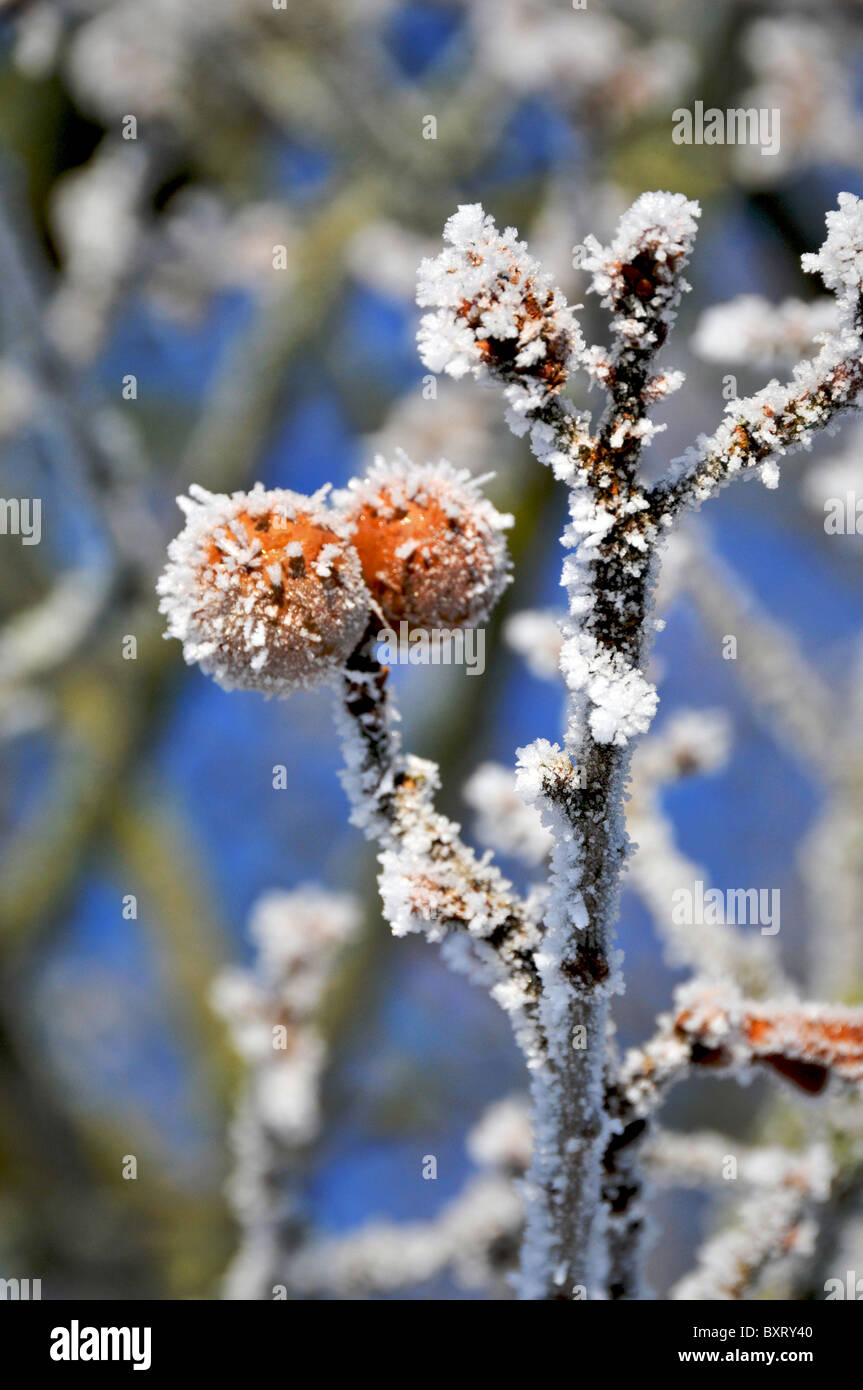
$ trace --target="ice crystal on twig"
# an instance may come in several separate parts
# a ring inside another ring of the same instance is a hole
[[[591,289],[613,313],[611,328],[625,353],[661,348],[673,323],[681,296],[689,287],[680,274],[689,259],[697,230],[698,205],[679,194],[657,192],[642,194],[621,219],[616,237],[608,247],[602,247],[595,237],[588,237],[577,253],[577,263],[591,275]]]
[[[511,228],[500,234],[479,205],[464,206],[446,223],[444,251],[419,270],[420,354],[433,370],[497,381],[509,401],[508,422],[570,492],[562,578],[568,606],[563,618],[525,613],[510,623],[510,639],[544,676],[557,663],[568,695],[563,743],[540,738],[519,751],[516,778],[485,765],[467,785],[483,838],[538,862],[548,854],[547,882],[522,899],[488,855],[480,859],[434,805],[438,768],[401,750],[388,683],[374,646],[381,621],[470,623],[484,619],[507,579],[501,518],[481,496],[478,482],[446,465],[377,464],[326,508],[322,499],[259,491],[227,499],[196,493],[161,589],[172,632],[221,679],[266,689],[285,661],[254,626],[276,589],[311,573],[316,591],[295,596],[314,617],[307,669],[291,651],[291,684],[343,673],[339,717],[353,820],[378,844],[383,911],[396,935],[419,931],[490,994],[509,1015],[530,1075],[532,1135],[528,1146],[516,1114],[501,1112],[474,1141],[478,1157],[507,1149],[507,1175],[523,1170],[524,1223],[519,1294],[528,1299],[640,1297],[644,1198],[641,1155],[649,1150],[655,1114],[672,1085],[689,1076],[770,1074],[804,1094],[860,1094],[863,1084],[863,1011],[799,1002],[760,940],[711,929],[694,940],[672,933],[674,956],[696,970],[651,1039],[618,1062],[609,1042],[611,997],[623,983],[614,930],[623,867],[630,853],[624,818],[635,743],[649,729],[659,698],[646,668],[656,622],[651,615],[663,545],[679,514],[739,475],[778,481],[777,456],[807,443],[863,397],[863,203],[842,194],[820,251],[803,259],[837,297],[814,357],[749,399],[730,401],[724,422],[653,485],[642,478],[641,451],[657,431],[650,411],[681,384],[682,375],[656,365],[687,286],[682,274],[693,249],[699,208],[680,194],[648,193],[635,200],[607,247],[589,236],[577,257],[610,316],[611,348],[586,348],[572,311]],[[663,782],[722,764],[728,733],[719,719],[688,715],[675,720],[639,752],[629,820],[641,841],[632,881],[659,920],[668,893],[692,881],[696,868],[677,851],[658,800]],[[298,1288],[318,1290],[326,1257],[336,1287],[371,1292],[458,1262],[455,1223],[471,1229],[481,1252],[491,1237],[484,1187],[473,1187],[437,1222],[398,1232],[386,1225],[302,1254],[294,1268]],[[825,1170],[806,1156],[776,1169],[762,1240],[742,1249],[735,1235],[709,1246],[689,1296],[741,1297],[783,1251],[801,1248],[811,1208],[825,1193]],[[745,657],[777,722],[818,765],[825,766],[830,703],[816,678],[795,685],[796,655],[741,605],[758,649]],[[729,589],[699,579],[694,547],[674,549],[667,593],[689,589],[707,608]],[[562,394],[578,366],[608,397],[596,429]],[[257,533],[259,517],[287,523],[280,554]],[[308,554],[307,529],[330,532]],[[509,1208],[507,1239],[522,1219]]]
[[[700,1251],[698,1269],[678,1282],[671,1294],[672,1299],[691,1301],[724,1301],[740,1299],[750,1292],[776,1264],[789,1259],[800,1259],[812,1254],[816,1227],[813,1218],[829,1193],[833,1167],[823,1147],[816,1146],[790,1164],[781,1154],[775,1164],[770,1187],[748,1198],[741,1204],[734,1227],[716,1234]]]
[[[417,303],[434,310],[423,318],[418,337],[420,356],[429,369],[459,378],[469,372],[479,378],[488,377],[502,383],[513,414],[518,418],[542,408],[565,383],[584,345],[575,316],[510,226],[501,234],[479,204],[463,205],[448,221],[444,230],[445,248],[438,257],[422,261],[418,279]]]
[[[678,463],[670,478],[657,486],[655,497],[663,521],[669,525],[675,513],[686,501],[699,503],[736,476],[758,468],[767,487],[776,487],[779,475],[776,459],[797,448],[810,447],[814,430],[830,426],[839,416],[859,404],[863,387],[863,348],[860,311],[861,290],[863,286],[863,206],[858,198],[844,193],[839,196],[839,207],[827,214],[828,235],[819,251],[803,256],[803,269],[820,272],[826,286],[837,294],[835,331],[821,335],[822,343],[816,356],[795,366],[792,381],[782,385],[774,381],[749,399],[729,401],[723,422],[713,436],[703,436]]]

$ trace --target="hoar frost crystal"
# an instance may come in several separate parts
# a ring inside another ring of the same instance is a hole
[[[532,1146],[522,1185],[525,1219],[519,1292],[522,1299],[641,1298],[645,1216],[642,1166],[659,1106],[673,1083],[708,1068],[744,1078],[764,1068],[805,1092],[863,1088],[863,1009],[801,1003],[789,989],[775,991],[761,951],[687,937],[686,960],[696,971],[650,1039],[620,1060],[610,1044],[611,996],[623,983],[614,933],[622,871],[631,851],[625,820],[635,740],[651,725],[658,694],[644,673],[655,626],[652,609],[661,553],[678,517],[741,475],[778,483],[777,461],[863,401],[863,202],[842,194],[820,251],[803,259],[836,296],[834,324],[819,334],[819,349],[783,386],[774,380],[752,398],[729,401],[724,420],[653,483],[642,475],[641,451],[661,428],[649,415],[684,379],[657,362],[687,285],[682,275],[694,245],[699,207],[681,195],[657,191],[637,198],[608,247],[588,237],[577,260],[609,317],[610,346],[586,346],[572,311],[511,228],[501,233],[479,205],[462,206],[445,227],[443,252],[419,268],[420,354],[431,370],[476,377],[503,387],[509,426],[570,492],[562,581],[569,609],[557,632],[540,623],[546,662],[557,657],[568,696],[563,747],[541,738],[520,751],[514,792],[537,811],[508,846],[549,862],[546,880],[523,899],[486,854],[480,858],[435,806],[437,767],[403,752],[386,676],[373,651],[375,623],[383,619],[437,627],[481,622],[509,578],[502,535],[507,522],[479,495],[479,482],[443,463],[417,468],[403,455],[326,501],[258,488],[228,499],[194,489],[159,589],[171,634],[222,683],[280,693],[344,673],[339,718],[353,822],[378,844],[382,908],[396,936],[417,930],[441,945],[448,963],[483,985],[508,1014],[531,1081]],[[799,1236],[807,1209],[827,1182],[800,1165],[776,1187],[772,1227],[760,1261]],[[596,426],[561,391],[576,366],[607,396]],[[728,1250],[699,1272],[698,1289],[727,1287]],[[500,799],[500,779],[485,774],[481,795]],[[655,859],[668,858],[661,834],[646,846]],[[745,955],[740,982],[723,977]],[[641,816],[659,796],[641,790]],[[657,864],[648,895],[660,892]]]
[[[479,492],[480,482],[464,470],[457,470],[445,461],[419,467],[402,454],[392,465],[379,458],[365,479],[353,482],[336,500],[342,504],[368,586],[389,625],[405,620],[416,627],[432,628],[473,626],[485,620],[508,581],[508,561],[502,532],[512,524],[513,517],[499,513]]]
[[[238,492],[229,497],[192,486],[189,498],[178,499],[187,519],[185,529],[169,547],[169,563],[158,585],[162,610],[168,618],[168,635],[181,639],[186,661],[198,663],[226,689],[255,689],[268,694],[286,695],[296,688],[321,684],[336,675],[364,633],[371,604],[356,553],[346,539],[343,527],[324,504],[324,492],[308,498],[285,490]]]

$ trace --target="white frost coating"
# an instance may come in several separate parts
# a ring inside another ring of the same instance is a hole
[[[617,315],[612,324],[614,332],[630,347],[646,348],[656,341],[656,335],[648,320],[655,319],[671,327],[681,295],[689,286],[679,273],[688,261],[696,236],[700,205],[678,194],[651,192],[640,196],[621,219],[617,234],[609,247],[603,247],[595,237],[589,236],[576,252],[576,264],[591,275],[591,290],[600,297],[604,307],[614,310],[625,300],[628,308],[625,316]],[[638,265],[649,258],[655,281],[644,280],[644,291],[638,281]],[[634,267],[628,275],[625,267]]]
[[[863,337],[858,309],[863,279],[863,203],[851,194],[841,193],[837,208],[826,214],[828,233],[820,251],[802,256],[803,269],[820,273],[825,284],[837,297],[835,330],[819,334],[821,345],[817,355],[794,366],[792,381],[782,384],[775,380],[750,398],[728,402],[723,421],[713,436],[702,435],[682,457],[674,461],[669,478],[677,504],[683,497],[699,504],[738,474],[759,468],[768,488],[778,485],[777,458],[800,448],[810,448],[816,429],[832,429],[842,414],[863,402]]]
[[[241,1230],[241,1242],[225,1278],[225,1297],[230,1299],[269,1298],[280,1277],[285,1253],[298,1237],[288,1177],[300,1151],[316,1136],[320,1122],[320,1084],[328,1052],[314,1020],[340,951],[357,933],[361,919],[359,905],[351,895],[332,893],[308,883],[290,892],[272,891],[257,901],[249,925],[257,950],[252,969],[229,968],[213,981],[211,1005],[228,1024],[233,1042],[248,1068],[229,1136],[235,1163],[226,1189]]]
[[[472,627],[485,621],[512,578],[504,534],[515,523],[512,514],[499,512],[481,490],[495,475],[474,476],[466,469],[457,469],[445,459],[417,465],[400,449],[391,462],[378,455],[365,475],[334,494],[333,503],[359,550],[369,586],[385,613],[395,604],[391,622],[403,617],[421,627]],[[390,552],[381,542],[380,522],[411,526],[418,528]],[[373,574],[363,549],[366,543],[386,568]]]
[[[478,378],[490,377],[501,382],[514,416],[523,417],[543,407],[564,383],[584,346],[574,313],[510,227],[501,234],[480,204],[465,204],[448,220],[444,229],[445,249],[435,258],[422,261],[418,276],[417,303],[434,311],[423,317],[418,334],[419,353],[426,367],[458,378],[470,372]]]
[[[505,1097],[488,1108],[468,1135],[467,1150],[473,1161],[480,1167],[516,1174],[525,1172],[530,1161],[532,1144],[529,1101],[527,1095]]]
[[[515,1247],[523,1221],[523,1203],[511,1181],[496,1175],[480,1175],[469,1182],[459,1196],[447,1204],[431,1221],[404,1223],[375,1221],[346,1236],[329,1238],[303,1249],[287,1264],[287,1285],[297,1297],[325,1294],[348,1299],[383,1294],[422,1283],[449,1269],[457,1285],[471,1291],[507,1277],[505,1250]]]
[[[567,1296],[578,1296],[574,1286],[584,1280],[589,1298],[601,1297],[606,1262],[603,1250],[603,1218],[600,1199],[600,1159],[609,1129],[602,1117],[602,1066],[579,1070],[579,1087],[562,1091],[554,1076],[569,1076],[576,1054],[599,1061],[603,1053],[608,999],[619,983],[614,957],[606,980],[578,980],[571,968],[578,959],[578,942],[590,925],[590,916],[581,891],[584,875],[584,843],[564,812],[564,798],[575,785],[575,770],[568,755],[556,744],[540,739],[517,751],[517,787],[527,802],[538,806],[553,841],[543,939],[535,957],[542,980],[540,1014],[548,1051],[547,1067],[536,1068],[532,1078],[534,1144],[531,1165],[525,1181],[525,1193],[530,1216],[522,1254],[520,1297],[529,1301],[546,1296],[552,1253],[566,1251],[566,1259],[555,1261],[555,1282]],[[558,1212],[556,1191],[562,1193],[560,1162],[578,1163],[584,1175],[579,1191]],[[557,1228],[562,1219],[588,1233],[589,1249],[573,1250],[570,1238]],[[586,1122],[597,1123],[598,1127],[589,1139],[578,1137]],[[580,1261],[579,1272],[569,1266],[573,1253]],[[580,1035],[571,1032],[576,1019]],[[580,1002],[574,1014],[573,999]]]
[[[167,616],[167,636],[181,640],[186,663],[197,663],[225,689],[256,689],[268,695],[289,695],[295,688],[319,685],[335,678],[365,630],[371,603],[355,552],[347,540],[344,528],[325,505],[328,487],[308,498],[283,489],[265,490],[259,483],[249,493],[213,494],[194,484],[189,496],[176,499],[186,517],[186,527],[168,548],[168,563],[157,585],[161,611]]]
[[[561,657],[561,668],[571,691],[584,691],[590,703],[588,721],[592,736],[597,743],[623,745],[638,734],[646,732],[658,705],[658,695],[655,687],[619,655],[602,648],[595,639],[584,633],[576,633],[564,642]]]
[[[478,859],[459,841],[459,826],[434,811],[430,798],[437,784],[437,768],[423,760],[411,757],[405,760],[406,776],[422,789],[419,795],[401,800],[397,832],[391,837],[393,847],[381,851],[379,885],[386,918],[396,936],[420,931],[431,941],[443,941],[456,924],[479,944],[506,925],[512,908],[511,885],[487,859]],[[527,1003],[518,984],[510,991],[495,997],[507,1011],[517,1016]],[[492,955],[479,956],[486,961],[486,981],[501,985],[507,978]]]
[[[512,855],[531,865],[540,864],[547,856],[551,847],[551,837],[535,808],[526,806],[517,791],[514,773],[500,764],[484,763],[470,777],[463,787],[464,800],[477,812],[475,831],[479,842],[503,853]]]
[[[804,270],[819,273],[826,286],[838,295],[841,309],[854,311],[863,277],[863,202],[851,193],[839,193],[838,207],[826,214],[828,235],[818,252],[804,254],[801,262]]]
[[[251,1068],[249,1085],[259,1119],[287,1144],[304,1144],[315,1134],[318,1120],[318,1082],[325,1055],[323,1044],[310,1022],[326,987],[336,954],[355,933],[360,920],[357,904],[351,896],[330,893],[311,884],[289,892],[273,891],[260,898],[251,912],[250,931],[258,951],[253,971],[230,967],[217,977],[212,986],[212,1006],[229,1024],[234,1044]],[[284,1022],[289,1036],[274,1041],[273,1027]]]
[[[531,744],[516,750],[517,760],[515,782],[517,791],[527,804],[533,806],[540,804],[548,794],[549,788],[556,784],[565,785],[572,775],[572,766],[567,756],[560,746],[545,739],[537,739]]]
[[[344,746],[345,770],[341,778],[352,804],[352,821],[379,843],[379,886],[385,917],[397,937],[419,931],[430,941],[442,943],[442,953],[451,967],[482,984],[508,1015],[529,1069],[539,1064],[542,1048],[534,1016],[533,980],[523,964],[539,943],[539,928],[531,904],[520,901],[489,855],[478,858],[460,838],[460,827],[437,812],[432,801],[439,782],[437,766],[425,760],[401,754],[398,737],[387,723],[386,709],[374,708],[374,680],[368,686],[370,711],[358,719],[342,709],[337,716]],[[386,723],[386,734],[378,739],[374,756],[370,758],[362,720]]]
[[[638,492],[618,505],[614,514],[586,485],[576,485],[570,492],[570,522],[562,541],[572,552],[564,563],[562,582],[568,591],[570,617],[564,624],[565,637],[559,663],[571,697],[567,744],[573,756],[578,756],[588,732],[597,744],[626,745],[634,736],[647,731],[658,703],[658,693],[637,667],[590,630],[594,625],[597,606],[603,596],[597,592],[593,566],[605,539],[622,520],[629,520],[618,543],[624,573],[637,582],[645,583],[648,562],[645,556],[655,535],[653,526],[643,521],[644,499]]]
[[[504,638],[510,647],[524,658],[532,674],[540,679],[555,680],[560,678],[560,656],[563,640],[561,628],[562,614],[552,610],[525,610],[509,616],[504,623]]]
[[[817,1230],[813,1216],[829,1194],[834,1169],[825,1146],[816,1145],[789,1165],[789,1155],[774,1151],[775,1166],[770,1174],[770,1152],[762,1154],[765,1171],[760,1178],[765,1188],[741,1204],[733,1227],[718,1234],[702,1248],[697,1269],[677,1283],[671,1293],[671,1299],[684,1301],[737,1300],[758,1287],[766,1275],[776,1273],[775,1266],[787,1260],[811,1255]]]
[[[705,360],[721,362],[746,362],[765,369],[779,365],[792,365],[809,352],[822,334],[834,332],[838,319],[836,301],[827,295],[807,302],[793,297],[775,305],[760,295],[748,294],[708,308],[700,316],[690,344],[694,353]]]
[[[552,425],[540,418],[528,419],[508,411],[507,422],[511,430],[519,436],[529,432],[531,449],[537,460],[549,467],[555,478],[572,486],[577,481],[579,449],[590,450],[594,442],[590,433],[591,418],[588,412],[577,412],[568,400],[558,399],[555,403],[556,424]],[[569,441],[563,438],[564,428],[570,433]]]

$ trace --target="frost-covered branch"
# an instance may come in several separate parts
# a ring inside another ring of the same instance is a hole
[[[743,1145],[725,1135],[711,1131],[681,1132],[655,1128],[644,1146],[644,1158],[653,1180],[666,1185],[699,1188],[713,1188],[731,1180],[745,1188],[767,1189],[792,1177],[800,1170],[801,1154],[778,1147]]]
[[[420,268],[418,302],[435,310],[424,318],[418,339],[425,364],[457,376],[468,371],[501,384],[509,405],[508,422],[517,433],[529,432],[532,450],[570,489],[570,524],[563,541],[570,552],[562,576],[570,599],[561,663],[569,694],[565,748],[542,741],[520,753],[520,784],[526,798],[539,806],[553,835],[550,906],[546,913],[541,955],[542,1015],[548,1046],[548,1063],[534,1072],[534,1155],[528,1179],[528,1223],[523,1264],[523,1297],[596,1296],[605,1276],[599,1178],[607,1131],[603,1097],[609,997],[618,984],[611,936],[626,845],[622,811],[631,739],[649,726],[657,695],[641,674],[653,577],[652,558],[657,537],[636,472],[641,446],[656,432],[647,415],[651,406],[679,383],[679,375],[650,373],[654,356],[664,343],[686,284],[681,275],[694,240],[696,207],[680,196],[647,193],[623,217],[616,240],[606,249],[591,238],[581,253],[581,263],[592,275],[592,288],[612,312],[613,349],[586,349],[570,311],[510,228],[501,235],[479,208],[464,208],[446,225],[444,253]],[[608,406],[596,434],[557,395],[577,364],[608,390]]]
[[[403,457],[391,466],[379,460],[366,479],[356,481],[336,500],[345,513],[370,586],[375,612],[370,625],[345,667],[341,724],[346,768],[343,781],[353,806],[352,820],[380,845],[380,888],[386,916],[397,936],[419,930],[433,941],[442,941],[450,963],[480,978],[508,1014],[530,1066],[536,1065],[545,1047],[537,1015],[538,987],[534,955],[540,936],[530,911],[487,857],[480,860],[460,838],[459,827],[434,810],[433,798],[439,779],[434,764],[402,753],[389,705],[387,674],[375,656],[381,622],[430,630],[475,623],[485,616],[508,579],[502,532],[510,522],[482,498],[476,483],[444,463],[420,469]]]
[[[610,1287],[612,1298],[639,1297],[640,1287],[639,1239],[644,1223],[641,1152],[652,1136],[653,1117],[672,1085],[695,1074],[749,1076],[755,1067],[766,1067],[808,1094],[819,1094],[831,1080],[858,1093],[863,1089],[863,1010],[847,1010],[790,1002],[771,1003],[746,999],[732,985],[695,981],[676,991],[674,1011],[660,1020],[659,1033],[643,1048],[630,1050],[608,1091],[607,1104],[615,1126],[604,1160],[604,1190],[609,1211]]]
[[[286,1264],[287,1287],[294,1296],[366,1297],[416,1285],[448,1271],[457,1284],[467,1289],[495,1287],[504,1298],[517,1261],[524,1220],[523,1203],[514,1180],[523,1175],[530,1157],[530,1119],[523,1097],[509,1097],[490,1106],[467,1137],[467,1149],[480,1172],[468,1181],[461,1193],[428,1221],[405,1223],[374,1221],[355,1232],[306,1244]]]
[[[569,604],[560,632],[559,660],[568,698],[563,745],[542,738],[518,752],[517,792],[540,813],[550,857],[547,890],[522,903],[487,855],[479,859],[433,803],[438,769],[401,751],[378,647],[384,631],[462,629],[484,622],[509,578],[502,534],[508,523],[482,496],[478,481],[448,465],[381,461],[333,499],[258,488],[227,498],[193,490],[184,533],[174,543],[160,589],[172,636],[223,684],[283,695],[298,687],[338,682],[348,790],[355,822],[379,845],[383,909],[396,935],[421,930],[508,1011],[530,1071],[534,1120],[519,1294],[530,1300],[638,1296],[643,1214],[639,1154],[652,1112],[674,1081],[703,1071],[744,1075],[765,1066],[813,1094],[833,1078],[859,1089],[863,1076],[863,1013],[756,997],[778,988],[758,945],[742,952],[710,937],[710,976],[685,986],[656,1038],[617,1066],[608,1043],[611,997],[622,983],[613,932],[628,845],[624,813],[635,741],[648,730],[659,697],[645,670],[655,626],[651,614],[662,546],[683,504],[701,501],[731,476],[761,467],[765,482],[775,482],[774,456],[802,443],[857,402],[863,383],[860,307],[863,278],[863,205],[843,194],[820,253],[807,259],[838,297],[838,324],[786,388],[773,383],[748,402],[733,402],[722,428],[653,487],[641,479],[641,450],[660,430],[649,414],[683,379],[655,362],[675,320],[700,209],[681,195],[649,193],[635,201],[608,247],[589,237],[576,258],[610,317],[611,349],[586,346],[574,312],[510,227],[501,233],[479,205],[462,206],[446,225],[444,250],[419,268],[420,354],[431,370],[472,376],[503,390],[509,426],[569,490],[562,582]],[[672,734],[645,753],[641,816],[648,842],[640,870],[642,892],[655,906],[673,876],[692,872],[647,814],[658,809],[656,787],[684,755]],[[579,368],[607,394],[606,407],[596,427],[565,398],[564,389]],[[685,953],[701,970],[703,950]],[[751,992],[738,993],[729,972]]]
[[[822,1147],[814,1146],[809,1152],[793,1160],[787,1155],[777,1156],[769,1186],[758,1191],[740,1204],[733,1227],[721,1231],[704,1245],[699,1255],[697,1268],[671,1289],[671,1299],[696,1301],[737,1300],[752,1294],[767,1272],[781,1261],[809,1257],[814,1247],[818,1209],[829,1196],[832,1169],[828,1156]]]
[[[523,1205],[512,1183],[501,1176],[485,1175],[474,1178],[460,1195],[451,1201],[433,1221],[406,1223],[375,1221],[348,1236],[326,1240],[302,1249],[286,1266],[287,1287],[295,1297],[314,1297],[361,1298],[414,1286],[450,1270],[456,1283],[467,1289],[485,1288],[499,1280],[515,1261],[523,1222]]]
[[[459,827],[436,811],[432,800],[438,785],[438,770],[433,763],[402,753],[387,704],[387,673],[375,659],[373,634],[357,648],[346,667],[341,725],[346,766],[343,779],[354,808],[353,818],[381,847],[380,886],[385,915],[396,936],[419,930],[431,941],[440,941],[449,963],[483,983],[508,1013],[529,1065],[536,1065],[545,1048],[538,1016],[538,986],[535,952],[539,942],[538,928],[527,905],[518,898],[511,885],[486,858],[479,858],[460,838]]]
[[[758,367],[792,366],[809,352],[818,334],[835,331],[838,316],[836,301],[828,296],[821,296],[811,301],[789,299],[775,305],[758,295],[742,295],[728,303],[712,306],[701,314],[692,341],[692,351],[707,361],[746,362]]]
[[[232,1299],[265,1299],[274,1297],[274,1287],[284,1282],[284,1267],[290,1253],[302,1239],[302,1216],[294,1193],[304,1154],[320,1128],[319,1093],[327,1049],[315,1019],[338,953],[357,931],[360,915],[354,899],[305,885],[290,893],[273,892],[258,900],[249,927],[258,951],[253,969],[230,968],[215,979],[212,994],[213,1007],[228,1023],[234,1044],[248,1068],[230,1133],[235,1165],[228,1184],[229,1198],[240,1228],[241,1242],[226,1276],[225,1297]]]
[[[769,488],[778,485],[777,457],[801,447],[810,447],[814,432],[832,425],[839,416],[860,404],[863,384],[863,204],[851,194],[840,194],[838,208],[827,214],[828,235],[819,252],[803,256],[803,269],[819,272],[825,284],[837,297],[837,322],[834,331],[821,334],[821,346],[816,356],[796,367],[791,381],[781,386],[776,380],[748,399],[729,401],[724,420],[713,436],[702,436],[669,476],[651,490],[651,507],[661,524],[669,524],[683,505],[701,502],[733,478],[750,474],[759,467],[762,479]]]
[[[693,1071],[703,1070],[713,1074],[744,1074],[755,1066],[767,1067],[809,1094],[818,1094],[832,1081],[860,1090],[863,1085],[863,1009],[849,1009],[789,1001],[754,1001],[745,998],[731,986],[694,981],[676,991],[674,1011],[664,1018],[658,1035],[643,1048],[630,1051],[620,1073],[626,1101],[640,1116],[652,1112],[670,1086]]]

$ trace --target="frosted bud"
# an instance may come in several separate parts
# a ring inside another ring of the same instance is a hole
[[[863,283],[863,201],[850,193],[839,193],[838,207],[826,214],[828,236],[818,252],[805,254],[802,258],[803,269],[808,272],[819,272],[827,288],[842,296],[849,296],[855,305]]]
[[[484,621],[509,580],[509,563],[502,532],[512,524],[513,517],[499,513],[481,493],[479,481],[445,461],[419,466],[402,454],[392,464],[378,457],[366,478],[354,481],[337,498],[351,531],[365,581],[388,624],[403,622],[428,629],[470,627]]]
[[[489,374],[510,385],[512,404],[523,412],[539,409],[562,387],[585,344],[572,311],[511,227],[500,233],[479,204],[461,206],[444,228],[445,248],[437,258],[423,260],[419,271],[417,302],[434,311],[424,316],[418,335],[420,357],[431,370],[459,377],[470,371],[477,377]]]
[[[626,349],[641,350],[661,346],[674,319],[682,292],[690,288],[680,275],[689,258],[695,241],[700,206],[683,195],[664,192],[648,192],[641,195],[621,218],[616,236],[609,246],[604,247],[591,235],[576,251],[574,263],[592,275],[591,291],[599,295],[605,306],[615,311],[615,329]]]
[[[197,663],[225,689],[251,689],[282,697],[297,688],[319,685],[335,677],[366,629],[371,602],[354,548],[324,502],[325,490],[311,497],[258,485],[248,493],[212,494],[197,486],[177,501],[186,515],[186,527],[169,547],[167,565],[158,585],[160,609],[167,617],[167,635],[180,639],[187,663]]]

